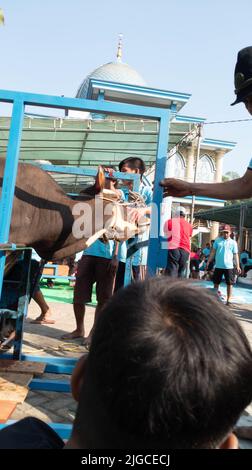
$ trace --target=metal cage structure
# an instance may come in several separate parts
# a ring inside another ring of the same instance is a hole
[[[153,197],[153,203],[155,209],[151,218],[150,236],[147,266],[149,276],[155,275],[159,264],[160,255],[162,255],[162,239],[159,234],[159,229],[161,213],[161,206],[163,195],[159,182],[165,175],[167,159],[167,150],[169,142],[169,127],[171,118],[189,99],[190,95],[180,93],[159,91],[159,94],[150,89],[142,87],[135,87],[118,85],[119,91],[124,93],[125,96],[135,92],[135,99],[129,99],[127,103],[120,101],[120,93],[117,97],[115,91],[116,86],[112,87],[112,100],[106,100],[106,94],[111,88],[111,84],[104,83],[95,84],[96,95],[87,99],[71,98],[28,93],[15,91],[0,90],[0,102],[12,103],[12,112],[7,149],[0,204],[0,245],[8,244],[13,202],[18,166],[24,116],[26,107],[43,107],[57,109],[87,111],[91,113],[100,113],[104,115],[121,116],[154,120],[159,122],[159,129],[157,143]],[[71,374],[77,359],[65,358],[31,356],[19,353],[19,359],[46,362],[46,372]],[[70,391],[70,381],[60,381],[44,379],[33,379],[30,385],[31,390]],[[0,249],[0,297],[3,283],[6,254],[4,249]],[[58,433],[66,438],[69,434],[71,426],[52,424]],[[11,355],[5,354],[6,359]],[[65,171],[69,172],[68,166]],[[100,88],[97,93],[98,84]],[[51,165],[49,171],[53,170]]]

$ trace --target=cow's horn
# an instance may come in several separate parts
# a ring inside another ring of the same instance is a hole
[[[97,194],[102,191],[103,191],[105,184],[105,177],[104,172],[102,166],[99,166],[95,181],[95,193]]]

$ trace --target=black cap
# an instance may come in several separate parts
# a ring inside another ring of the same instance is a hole
[[[238,52],[237,61],[235,68],[234,77],[235,89],[235,93],[237,96],[236,100],[230,105],[234,105],[243,101],[247,96],[252,95],[252,45],[243,49]]]

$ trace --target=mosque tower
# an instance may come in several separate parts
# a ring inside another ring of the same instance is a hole
[[[84,99],[88,97],[87,96],[90,79],[94,79],[112,82],[119,83],[142,86],[147,86],[145,81],[137,71],[127,64],[122,61],[122,35],[119,35],[119,37],[116,60],[103,65],[98,67],[85,78],[81,84],[76,94],[76,98],[80,98]],[[69,111],[69,117],[73,117],[78,118],[87,119],[91,117],[89,112],[75,111],[71,110],[73,111]]]

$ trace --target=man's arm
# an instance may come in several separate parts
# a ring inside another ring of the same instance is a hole
[[[216,251],[213,247],[212,249],[206,264],[206,269],[207,269],[211,261],[215,258]]]
[[[173,196],[180,197],[188,195],[196,195],[209,197],[227,200],[248,198],[252,196],[252,170],[248,169],[244,175],[240,178],[221,183],[191,183],[181,180],[170,178],[163,179],[160,184],[164,189],[164,196]]]
[[[235,253],[234,255],[234,259],[235,263],[238,273],[239,275],[241,271],[239,260],[239,256],[238,253]]]

